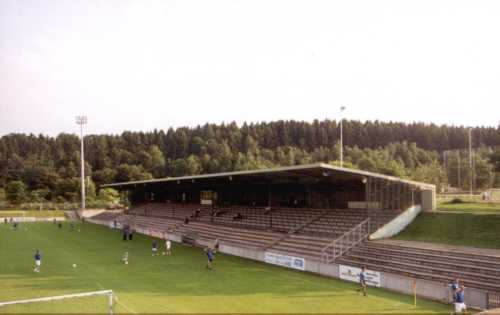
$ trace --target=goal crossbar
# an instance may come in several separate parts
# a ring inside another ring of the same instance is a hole
[[[113,315],[113,298],[114,298],[112,290],[103,290],[99,291],[87,292],[72,294],[48,297],[29,299],[12,301],[0,302],[0,307],[12,305],[24,304],[41,302],[45,302],[61,300],[73,298],[79,298],[95,296],[107,296],[109,297],[108,301],[109,313]]]

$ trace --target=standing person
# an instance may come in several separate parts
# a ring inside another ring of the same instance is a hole
[[[58,228],[61,229],[62,228],[62,224],[60,221],[58,224]]]
[[[129,231],[128,239],[131,241],[133,239],[133,235],[135,231],[134,228],[130,228]]]
[[[171,243],[170,239],[166,238],[165,245],[165,249],[166,255],[171,255]]]
[[[207,263],[206,268],[210,270],[213,270],[212,262],[213,262],[214,255],[213,250],[209,247],[205,250],[207,257]]]
[[[157,240],[153,240],[152,245],[152,256],[157,256],[158,254],[158,247]]]
[[[216,239],[214,243],[214,253],[215,253],[219,252],[219,243],[220,245],[219,239]]]
[[[125,241],[128,239],[128,225],[125,225],[123,228],[122,232],[123,234],[122,240]]]
[[[360,291],[362,291],[364,296],[367,296],[366,290],[367,286],[366,281],[367,279],[366,268],[367,267],[363,266],[359,275],[359,280],[360,286],[361,287],[356,290],[359,294]]]
[[[451,291],[453,304],[457,303],[456,302],[456,293],[457,291],[460,287],[460,280],[461,279],[457,278],[451,282],[448,286],[449,287]]]
[[[39,250],[37,249],[34,256],[35,261],[35,265],[34,272],[40,272],[41,264],[41,254]]]
[[[461,279],[457,278],[454,280],[448,285],[453,292],[451,293],[455,294],[456,292],[460,287],[460,280]]]
[[[455,302],[454,307],[455,305],[455,314],[461,313],[465,313],[466,312],[466,308],[464,292],[465,288],[464,286],[461,286],[456,290],[455,295],[455,299],[454,297]]]

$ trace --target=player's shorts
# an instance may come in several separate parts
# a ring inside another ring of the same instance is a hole
[[[211,262],[213,261],[213,258],[212,257],[208,257],[208,261]]]
[[[455,303],[455,312],[457,313],[462,312],[466,310],[466,304],[464,303]]]
[[[35,264],[36,266],[40,266],[41,264],[41,260],[35,260]]]
[[[152,248],[152,251],[155,252],[157,251],[157,248]]]
[[[363,281],[360,281],[360,285],[362,286],[366,286],[367,285],[365,280],[361,280]]]

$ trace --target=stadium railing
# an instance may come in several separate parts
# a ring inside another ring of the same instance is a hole
[[[350,230],[346,232],[341,236],[328,245],[323,248],[322,253],[323,260],[328,263],[334,262],[337,258],[341,256],[355,246],[367,239],[370,233],[370,219],[368,218]]]

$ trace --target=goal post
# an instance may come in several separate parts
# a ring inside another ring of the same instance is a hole
[[[38,298],[12,301],[0,302],[0,314],[11,313],[55,313],[82,313],[88,312],[95,313],[106,313],[112,315],[114,312],[114,300],[115,298],[112,290],[100,290],[102,291],[97,291]]]

